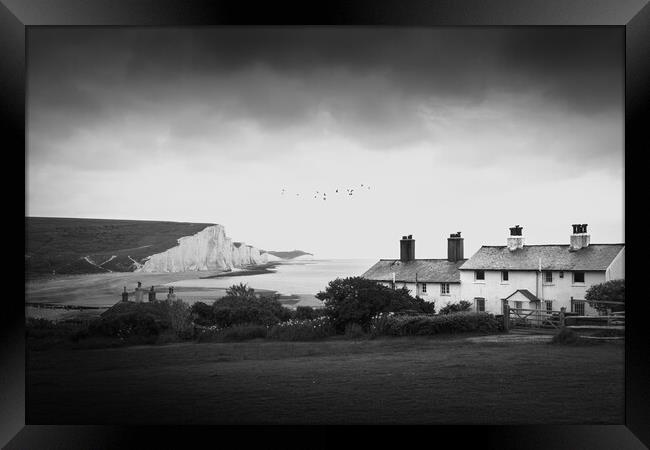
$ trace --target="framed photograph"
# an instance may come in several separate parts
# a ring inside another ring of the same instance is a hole
[[[432,439],[497,448],[645,448],[649,444],[647,340],[643,294],[625,295],[625,279],[632,268],[626,241],[638,242],[644,231],[628,201],[638,169],[649,96],[650,8],[645,1],[558,2],[445,1],[328,3],[316,5],[268,4],[255,9],[234,2],[1,0],[3,101],[11,154],[24,151],[24,302],[6,299],[2,441],[6,448],[120,448],[217,444],[227,437],[251,444],[339,445],[350,430],[374,445]]]

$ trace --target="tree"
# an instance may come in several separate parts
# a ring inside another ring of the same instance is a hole
[[[609,308],[613,311],[624,311],[624,305],[617,305],[597,303],[595,302],[597,301],[620,302],[625,303],[625,279],[620,279],[618,280],[613,280],[591,286],[586,292],[585,297],[591,307],[599,311],[604,312]]]
[[[367,329],[373,316],[380,313],[410,310],[423,313],[427,312],[424,300],[411,297],[408,290],[404,288],[394,290],[371,280],[360,277],[349,277],[344,279],[338,278],[329,282],[327,288],[316,295],[319,300],[324,301],[326,313],[340,332],[344,331],[347,323],[356,323]]]
[[[246,298],[251,298],[255,297],[255,293],[253,288],[248,287],[246,283],[241,283],[238,285],[233,285],[229,288],[226,289],[226,295],[231,297]]]
[[[251,323],[262,325],[271,325],[291,319],[291,311],[280,303],[278,299],[278,295],[263,297],[258,297],[254,295],[249,298],[243,291],[240,296],[227,295],[215,301],[213,305],[213,309],[211,319],[215,325],[222,327],[227,327],[238,324]]]

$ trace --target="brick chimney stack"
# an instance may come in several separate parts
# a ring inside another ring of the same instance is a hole
[[[510,251],[514,251],[520,249],[524,247],[524,239],[522,233],[523,228],[518,225],[514,227],[509,228],[510,232],[510,235],[507,240],[507,246]]]
[[[464,259],[464,241],[461,236],[461,232],[456,232],[458,233],[450,234],[448,241],[448,260],[452,262],[456,262]]]
[[[411,261],[415,259],[415,241],[412,237],[412,234],[407,236],[403,236],[400,242],[400,261],[405,262]]]
[[[576,251],[582,248],[588,247],[590,243],[590,236],[587,232],[587,228],[588,224],[572,224],[573,229],[573,233],[570,237],[570,251]]]

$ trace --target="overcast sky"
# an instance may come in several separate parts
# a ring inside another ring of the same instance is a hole
[[[593,243],[624,242],[624,154],[623,31],[619,28],[316,28],[104,28],[29,28],[28,33],[28,102],[27,215],[42,216],[161,220],[221,223],[230,237],[269,250],[303,249],[325,258],[399,258],[399,237],[414,234],[417,258],[446,258],[446,237],[461,230],[467,258],[483,244],[505,245],[509,227],[520,224],[527,243],[568,243],[572,223],[588,223]]]

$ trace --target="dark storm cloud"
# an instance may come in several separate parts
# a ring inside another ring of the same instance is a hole
[[[157,123],[173,138],[195,138],[203,133],[215,140],[236,134],[240,121],[249,121],[265,132],[282,132],[321,119],[334,131],[375,150],[394,149],[419,141],[435,142],[437,134],[423,124],[419,106],[453,105],[458,111],[482,105],[491,92],[505,92],[512,96],[537,94],[542,98],[525,113],[533,122],[558,109],[565,115],[593,116],[620,111],[622,103],[622,31],[613,28],[553,29],[444,28],[440,29],[351,28],[313,28],[87,29],[31,29],[29,33],[29,125],[35,152],[47,152],[49,143],[60,141],[65,154],[64,142],[84,130],[101,126],[118,132]],[[576,150],[577,154],[609,152],[609,148],[585,146]],[[81,159],[86,164],[103,161],[95,156]],[[200,145],[166,149],[188,152]]]

